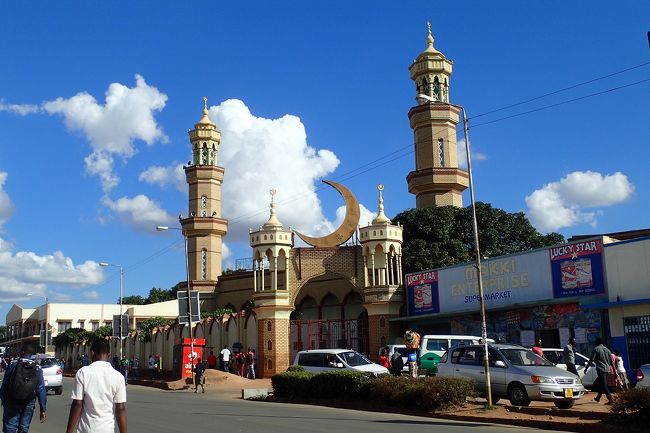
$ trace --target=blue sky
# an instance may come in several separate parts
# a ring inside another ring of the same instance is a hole
[[[65,1],[0,4],[0,273],[0,318],[15,301],[34,307],[40,299],[24,297],[24,293],[47,294],[52,301],[116,302],[118,290],[117,270],[97,267],[99,260],[123,265],[125,294],[146,294],[151,287],[170,287],[184,278],[183,253],[179,233],[155,233],[155,221],[171,224],[186,208],[186,193],[174,168],[191,157],[186,133],[200,117],[203,96],[209,97],[210,115],[223,131],[220,162],[225,168],[223,216],[232,220],[225,266],[250,255],[245,233],[267,219],[268,189],[278,188],[278,218],[306,232],[325,233],[336,225],[341,200],[333,190],[320,188],[321,177],[344,182],[370,211],[376,210],[376,185],[383,182],[387,213],[391,216],[415,205],[404,178],[415,167],[407,112],[415,103],[415,91],[407,70],[410,63],[426,46],[426,21],[430,18],[436,47],[454,62],[450,94],[452,102],[466,106],[470,117],[650,62],[647,37],[650,3],[641,1],[607,2],[458,2],[447,7],[427,2],[155,2],[95,2]],[[566,235],[647,228],[650,195],[646,161],[650,160],[649,82],[491,124],[482,123],[650,78],[650,64],[523,105],[471,119],[476,198],[509,211],[527,211],[542,231],[554,229]]]

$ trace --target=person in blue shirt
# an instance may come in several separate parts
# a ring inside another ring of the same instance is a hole
[[[0,398],[3,408],[3,433],[27,433],[31,423],[35,406],[36,399],[38,399],[40,410],[40,423],[46,422],[46,411],[47,397],[42,368],[31,358],[37,352],[34,343],[25,343],[22,348],[20,357],[10,363],[0,386]],[[19,362],[25,362],[29,365],[35,367],[38,377],[38,382],[34,398],[27,402],[17,402],[13,401],[9,391],[12,376]]]

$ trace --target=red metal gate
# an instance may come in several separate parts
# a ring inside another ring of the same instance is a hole
[[[290,323],[290,333],[291,361],[292,363],[296,353],[301,350],[339,348],[352,349],[364,354],[368,354],[368,322],[366,318],[360,319],[336,320],[292,320]]]

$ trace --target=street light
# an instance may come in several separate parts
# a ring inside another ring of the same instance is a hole
[[[164,226],[158,225],[155,230],[159,231],[176,230],[180,231],[183,236],[184,240],[185,261],[186,267],[186,285],[188,320],[190,343],[191,356],[193,357],[190,361],[193,369],[194,361],[194,340],[192,332],[192,309],[191,294],[190,285],[189,266],[188,243],[188,239],[186,234],[181,228]]]
[[[98,264],[102,267],[116,267],[120,269],[120,294],[119,298],[120,310],[119,315],[120,317],[119,322],[120,326],[119,333],[119,338],[120,342],[119,347],[119,357],[121,363],[123,353],[122,352],[122,329],[123,301],[123,267],[120,265],[112,264],[105,262],[101,262]]]
[[[462,106],[449,104],[462,110],[463,114],[463,124],[468,171],[469,183],[470,197],[472,209],[473,227],[475,246],[476,263],[479,293],[480,299],[480,308],[482,336],[484,347],[484,356],[483,360],[485,373],[486,385],[487,403],[488,407],[492,407],[491,380],[490,375],[488,349],[486,318],[484,292],[482,278],[481,257],[480,252],[474,192],[471,163],[469,134],[469,126],[465,108]]]
[[[472,210],[473,227],[475,247],[475,252],[479,294],[480,298],[480,309],[482,336],[484,347],[484,357],[483,357],[486,386],[487,402],[488,406],[492,406],[491,384],[489,364],[486,318],[484,292],[482,278],[481,258],[480,251],[475,202],[471,162],[469,136],[469,127],[465,107],[458,105],[448,104],[463,111],[463,125],[468,172],[470,197]],[[418,94],[416,97],[418,104],[434,103],[437,102],[433,97],[425,94]]]

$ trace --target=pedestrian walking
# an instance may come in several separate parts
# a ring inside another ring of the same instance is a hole
[[[201,359],[202,358],[198,358],[195,367],[194,365],[195,381],[195,393],[199,392],[198,391],[198,387],[201,385],[202,393],[205,393],[205,389],[204,385],[205,381],[205,366]]]
[[[386,347],[382,347],[380,351],[379,359],[379,364],[388,369],[390,368],[389,350],[390,349]]]
[[[575,338],[571,337],[566,345],[563,350],[563,360],[567,367],[567,371],[572,373],[577,376],[579,376],[576,368],[575,361],[575,350],[576,342]]]
[[[127,357],[123,356],[121,361],[120,364],[120,370],[124,378],[125,384],[128,385],[128,375],[129,371],[130,363],[129,359]]]
[[[148,359],[148,368],[151,381],[155,379],[155,366],[156,364],[155,359],[151,353]]]
[[[592,365],[595,365],[597,376],[595,384],[597,385],[598,393],[594,400],[599,403],[603,393],[607,396],[608,401],[607,404],[613,404],[613,399],[608,386],[608,378],[612,361],[611,358],[611,351],[604,346],[601,338],[600,337],[595,340],[596,345],[593,350],[590,360],[589,360],[585,369],[585,374]]]
[[[72,404],[70,408],[66,433],[114,433],[116,420],[119,433],[127,433],[126,400],[126,386],[123,376],[113,368],[110,361],[110,346],[108,341],[104,339],[99,339],[94,341],[91,347],[91,354],[93,362],[88,366],[82,368],[76,373],[75,380],[72,390]]]
[[[210,354],[207,359],[208,364],[208,368],[212,369],[216,369],[217,367],[217,357],[215,356],[213,351],[210,351]]]
[[[538,338],[535,346],[533,346],[531,350],[536,354],[541,357],[545,357],[544,356],[542,348],[542,339],[540,338]]]
[[[132,365],[132,371],[133,373],[134,379],[138,380],[140,376],[140,361],[138,356],[134,356],[133,358]]]
[[[244,377],[245,363],[245,357],[244,353],[240,351],[241,352],[237,352],[235,359],[236,372],[238,376]]]
[[[246,364],[246,368],[245,377],[249,379],[256,379],[255,370],[256,361],[255,356],[255,350],[249,347],[245,356]]]
[[[221,367],[222,371],[227,372],[229,371],[229,364],[231,356],[231,353],[226,344],[224,346],[220,353],[221,363]]]
[[[46,412],[47,398],[43,372],[40,366],[32,358],[36,351],[34,343],[25,343],[21,350],[21,355],[7,366],[0,388],[0,398],[3,409],[3,433],[27,433],[30,426],[35,408],[35,401],[38,400],[40,411],[40,422],[44,423],[46,419]]]
[[[401,376],[403,369],[404,365],[404,361],[401,353],[396,349],[393,353],[390,360],[391,362],[392,374],[395,376]]]
[[[624,391],[629,389],[629,381],[627,377],[626,369],[625,369],[622,357],[618,350],[614,350],[613,354],[615,357],[614,368],[617,379],[617,385],[621,387]]]

